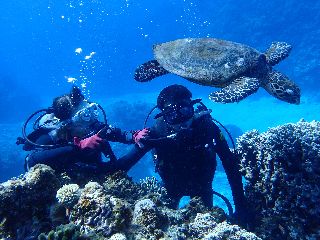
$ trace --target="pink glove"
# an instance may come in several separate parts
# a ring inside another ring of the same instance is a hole
[[[141,142],[141,139],[144,139],[149,133],[149,129],[145,128],[143,130],[139,130],[134,133],[133,135],[133,139],[136,144],[141,148],[145,147],[144,146]]]
[[[74,137],[74,144],[80,148],[81,150],[86,149],[96,149],[100,147],[103,142],[103,139],[98,136],[98,134],[96,134],[92,136],[84,139],[83,140],[79,140],[81,139],[77,137]]]

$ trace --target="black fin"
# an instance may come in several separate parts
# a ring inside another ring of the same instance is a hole
[[[165,74],[170,73],[162,67],[160,65],[156,60],[151,60],[139,66],[135,71],[134,78],[136,81],[143,82],[149,81],[155,78]]]

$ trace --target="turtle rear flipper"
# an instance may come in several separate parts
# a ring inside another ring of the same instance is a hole
[[[292,46],[285,42],[273,42],[270,47],[265,53],[268,64],[269,64],[272,66],[276,65],[277,64],[282,60],[286,58],[289,54],[292,48]]]
[[[288,77],[281,73],[273,70],[273,71],[269,72],[267,76],[267,83],[262,85],[262,86],[268,93],[277,98],[281,100],[289,103],[298,104],[300,103],[300,89],[294,82],[290,81]]]
[[[140,82],[144,82],[149,81],[155,78],[165,74],[170,73],[162,67],[160,65],[156,60],[151,60],[141,65],[135,70],[134,79]]]
[[[209,95],[209,99],[215,102],[228,103],[238,102],[250,95],[256,92],[260,86],[260,82],[258,79],[254,78],[245,77],[241,77],[232,82],[231,84],[226,87],[225,87],[219,91],[214,92]]]

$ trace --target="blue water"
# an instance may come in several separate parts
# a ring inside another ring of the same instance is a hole
[[[20,135],[20,128],[22,123],[30,113],[51,104],[53,98],[69,91],[72,83],[68,82],[75,78],[75,84],[79,86],[90,100],[97,101],[106,107],[122,99],[131,104],[135,101],[148,102],[148,108],[141,107],[138,117],[135,110],[130,112],[133,116],[126,116],[127,110],[123,105],[120,114],[115,113],[117,107],[106,109],[112,121],[127,129],[135,129],[142,126],[145,114],[154,103],[158,92],[165,86],[176,83],[184,84],[198,97],[202,97],[213,110],[213,115],[225,124],[232,124],[245,131],[255,128],[262,131],[270,127],[304,118],[308,120],[319,120],[319,108],[320,36],[320,1],[312,0],[308,1],[292,0],[285,1],[239,0],[204,0],[198,1],[184,0],[159,1],[141,0],[137,1],[129,0],[94,0],[90,1],[78,0],[61,1],[45,0],[1,0],[0,5],[0,85],[1,89],[0,102],[1,145],[0,154],[1,181],[23,172],[22,167],[24,153],[14,143],[16,136]],[[299,106],[281,102],[275,99],[262,90],[238,104],[223,105],[210,103],[207,99],[208,94],[215,89],[190,83],[174,75],[167,75],[148,83],[139,83],[133,80],[133,72],[139,64],[152,59],[152,45],[184,37],[209,37],[220,38],[247,44],[263,52],[268,48],[272,41],[285,41],[293,45],[293,49],[290,56],[276,67],[297,83],[302,88],[302,100]],[[150,163],[140,164],[143,169],[143,175],[140,168],[132,173],[136,178],[152,174]],[[75,51],[79,48],[83,49],[79,55]]]

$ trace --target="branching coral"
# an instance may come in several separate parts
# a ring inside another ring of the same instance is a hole
[[[166,188],[162,186],[158,180],[154,177],[147,177],[144,179],[140,180],[140,193],[143,195],[145,195],[152,200],[157,203],[161,202],[161,203],[166,205],[170,205],[171,201],[169,198]]]
[[[158,180],[154,177],[147,177],[147,178],[140,180],[140,187],[147,193],[155,193],[159,195],[167,195],[167,190],[162,186],[161,185]]]

